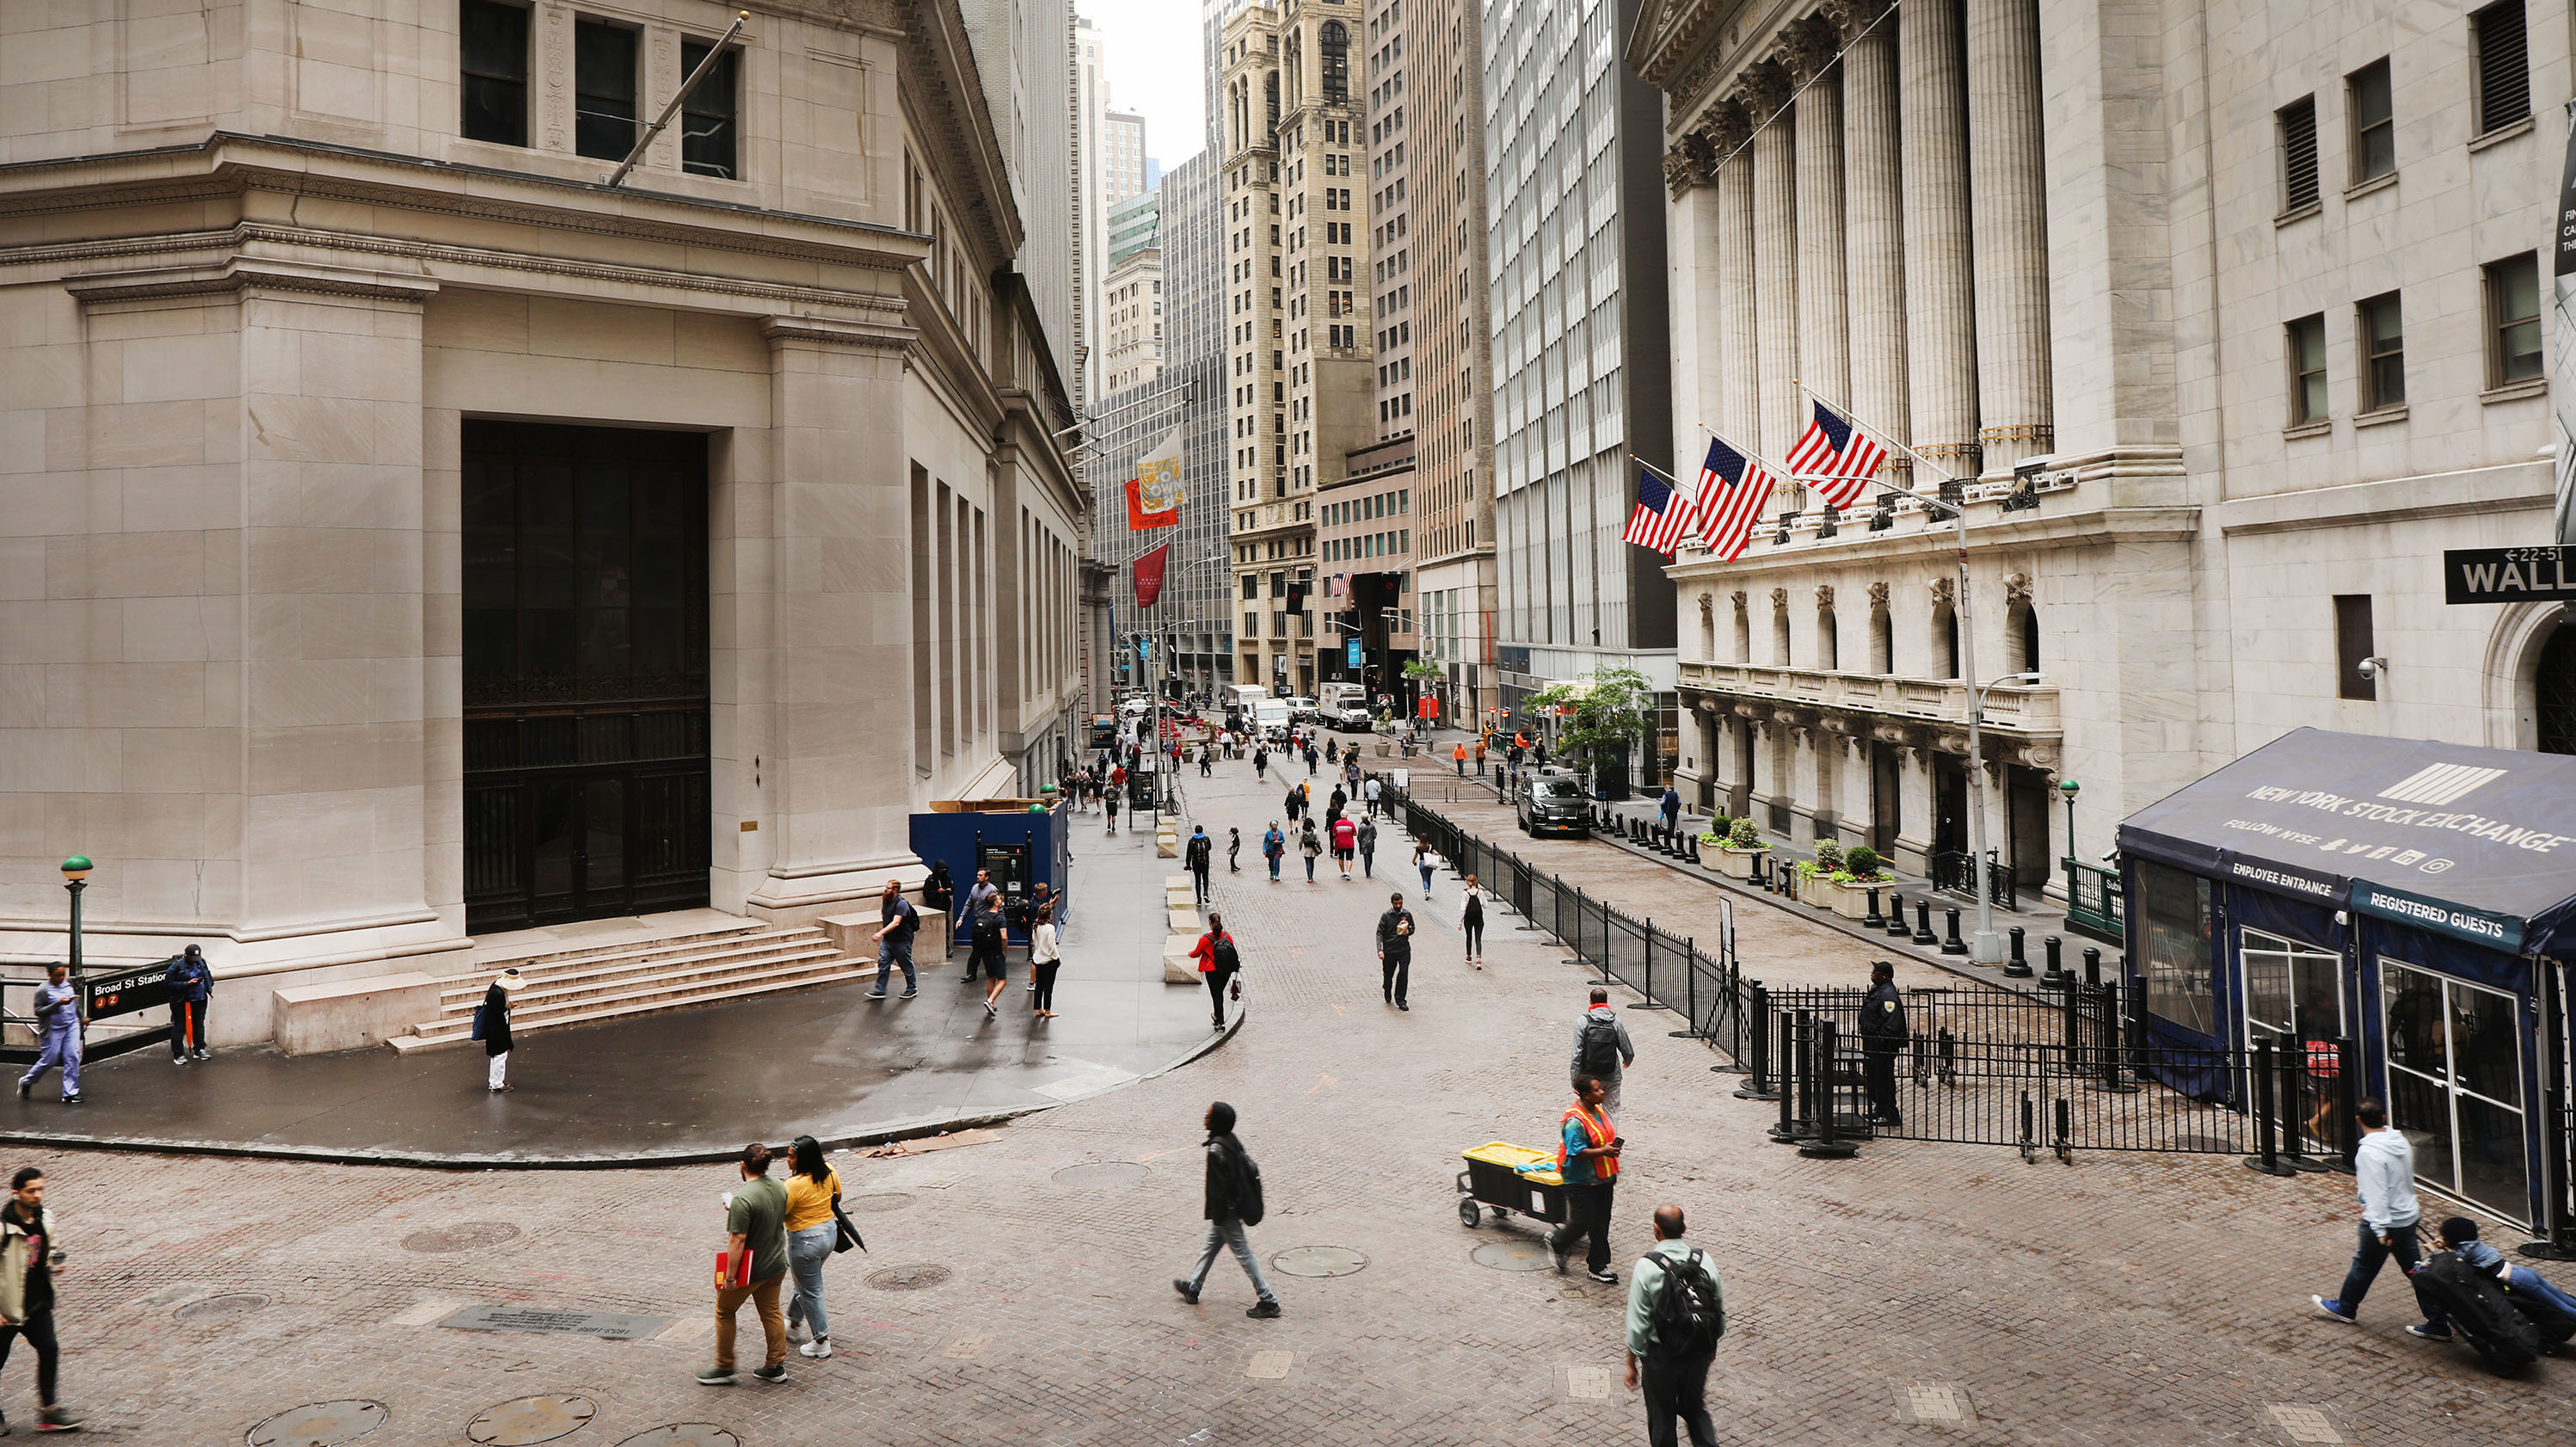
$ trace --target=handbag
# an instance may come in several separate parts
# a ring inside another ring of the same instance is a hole
[[[485,1006],[478,1003],[473,1012],[470,1040],[481,1041],[487,1039]]]
[[[1238,976],[1229,982],[1229,998],[1234,1001],[1239,1002],[1243,995],[1242,979]]]
[[[866,1250],[864,1241],[854,1224],[841,1208],[839,1196],[835,1195],[830,1208],[837,1228],[833,1249],[835,1254],[843,1253],[855,1246],[862,1251]]]

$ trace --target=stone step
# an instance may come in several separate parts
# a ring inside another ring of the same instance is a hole
[[[827,945],[819,931],[804,929],[788,931],[765,931],[754,934],[730,933],[694,948],[675,951],[654,948],[617,956],[602,956],[534,968],[522,967],[522,976],[531,982],[523,992],[545,994],[569,986],[612,983],[621,979],[725,963],[756,964],[777,951]],[[441,994],[441,1011],[463,1008],[468,1011],[481,1002],[494,975],[479,971],[444,982]]]
[[[862,978],[857,961],[825,951],[816,958],[791,961],[766,970],[735,971],[668,988],[649,987],[569,1001],[547,1011],[514,1010],[513,1037],[581,1024],[633,1017],[816,986],[852,982]],[[470,1011],[460,1019],[445,1019],[388,1042],[400,1053],[470,1042]]]
[[[750,953],[740,958],[731,958],[678,967],[648,966],[643,970],[566,982],[551,987],[540,984],[523,988],[512,1002],[514,1019],[535,1019],[594,998],[627,996],[642,991],[692,987],[789,964],[847,958],[824,942],[817,940]],[[446,1024],[460,1019],[470,1022],[473,1011],[485,998],[479,991],[469,997],[443,999],[435,1023]]]
[[[553,950],[538,944],[494,952],[478,952],[473,972],[488,975],[515,966],[525,974],[534,970],[616,956],[661,954],[707,947],[710,943],[740,936],[773,932],[772,927],[759,920],[747,919],[729,925],[701,927],[670,933],[590,944],[569,944]]]

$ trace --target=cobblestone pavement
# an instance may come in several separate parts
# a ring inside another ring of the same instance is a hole
[[[1188,780],[1197,820],[1246,830],[1246,872],[1219,876],[1218,900],[1245,943],[1249,1023],[1236,1041],[1186,1069],[1010,1125],[995,1143],[898,1159],[838,1161],[872,1252],[827,1267],[837,1357],[791,1363],[784,1385],[700,1388],[723,1169],[468,1173],[67,1152],[45,1157],[72,1267],[64,1276],[65,1391],[108,1433],[155,1443],[229,1443],[297,1403],[364,1398],[391,1411],[364,1447],[459,1443],[478,1414],[519,1397],[581,1396],[596,1414],[564,1442],[609,1447],[668,1423],[720,1423],[746,1444],[1584,1444],[1639,1440],[1643,1409],[1616,1381],[1622,1288],[1477,1264],[1479,1247],[1530,1259],[1535,1236],[1519,1224],[1463,1229],[1451,1185],[1460,1148],[1494,1138],[1544,1145],[1559,1114],[1582,979],[1544,939],[1496,918],[1487,973],[1457,960],[1454,879],[1443,875],[1426,907],[1391,835],[1379,858],[1405,875],[1425,928],[1409,1014],[1375,1001],[1367,932],[1387,885],[1264,881],[1251,843],[1277,802],[1236,764],[1215,782]],[[2370,1444],[2566,1442],[2571,1368],[2546,1361],[2510,1382],[2400,1333],[2402,1285],[2384,1280],[2357,1330],[2308,1318],[2304,1293],[2333,1288],[2351,1237],[2349,1186],[2337,1178],[2265,1179],[2226,1159],[2093,1156],[2029,1166],[2004,1150],[1881,1142],[1849,1162],[1814,1162],[1760,1142],[1765,1108],[1732,1099],[1703,1047],[1663,1036],[1669,1016],[1640,1011],[1623,1131],[1631,1141],[1614,1233],[1621,1269],[1647,1244],[1651,1203],[1682,1202],[1725,1273],[1733,1324],[1712,1379],[1713,1410],[1728,1443],[2293,1443],[2275,1407],[2313,1408],[2336,1439]],[[1233,1101],[1268,1184],[1271,1217],[1251,1234],[1267,1261],[1300,1246],[1349,1247],[1366,1268],[1331,1278],[1273,1273],[1285,1319],[1246,1321],[1250,1292],[1231,1262],[1219,1262],[1200,1307],[1170,1293],[1199,1241],[1199,1114],[1217,1097]],[[459,1330],[434,1324],[472,1305],[666,1316],[645,1340]],[[1838,977],[1868,952],[1837,935],[1756,929],[1744,912],[1745,955]],[[23,1364],[0,1381],[0,1401],[23,1422],[35,1405]]]

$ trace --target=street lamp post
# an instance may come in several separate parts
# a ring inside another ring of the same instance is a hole
[[[69,967],[72,980],[76,984],[83,978],[82,933],[82,904],[87,878],[94,866],[87,856],[75,855],[67,858],[61,866],[70,900],[69,913]]]
[[[1971,871],[1977,915],[1976,931],[1971,942],[1971,960],[1981,964],[2000,964],[2004,957],[2003,939],[1994,929],[1986,843],[1986,803],[1981,751],[1981,726],[1987,690],[2004,684],[2026,685],[2038,682],[2043,676],[2034,671],[2006,675],[1974,687],[1968,714],[1968,771],[1971,788]]]
[[[2065,839],[2067,859],[2071,862],[2079,858],[2075,840],[2075,808],[2081,784],[2072,778],[2065,778],[2059,783],[2058,787],[2066,808],[2067,821]],[[2069,887],[2072,888],[2072,876],[2070,871]]]

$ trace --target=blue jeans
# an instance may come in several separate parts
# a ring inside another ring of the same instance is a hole
[[[2550,1305],[2572,1317],[2576,1317],[2576,1298],[2572,1298],[2529,1268],[2512,1265],[2506,1281],[2512,1290],[2526,1293]]]
[[[1307,880],[1313,882],[1317,856],[1309,854],[1304,856],[1304,863]]]
[[[1428,897],[1431,891],[1434,871],[1433,866],[1425,865],[1419,867],[1424,895]]]
[[[794,1290],[785,1318],[791,1325],[802,1320],[815,1338],[828,1339],[830,1331],[823,1298],[822,1267],[833,1253],[838,1224],[828,1218],[823,1223],[788,1234],[788,1255]]]
[[[40,1056],[19,1082],[22,1087],[32,1086],[51,1068],[58,1066],[62,1069],[62,1093],[66,1096],[78,1095],[83,1043],[79,1029],[74,1027],[46,1031]]]
[[[2365,1222],[2357,1224],[2357,1247],[2346,1277],[2335,1299],[2346,1314],[2357,1316],[2359,1306],[2384,1262],[2393,1255],[2403,1270],[2410,1274],[2419,1263],[2418,1224],[2413,1223],[2389,1229],[2390,1244],[2383,1246],[2377,1233]],[[2427,1305],[2426,1318],[2428,1325],[2444,1327],[2447,1319]]]
[[[907,992],[917,989],[915,968],[912,956],[912,941],[890,935],[879,943],[877,979],[874,993],[882,994],[887,990],[893,968],[900,965]]]
[[[1243,1223],[1239,1218],[1228,1217],[1208,1223],[1208,1235],[1204,1250],[1189,1280],[1193,1296],[1202,1288],[1221,1249],[1229,1246],[1248,1277],[1260,1301],[1273,1303],[1276,1299],[1262,1274],[1257,1258],[1249,1246]]]
[[[1270,878],[1275,882],[1280,876],[1281,861],[1282,856],[1275,854],[1267,856],[1268,860]]]

